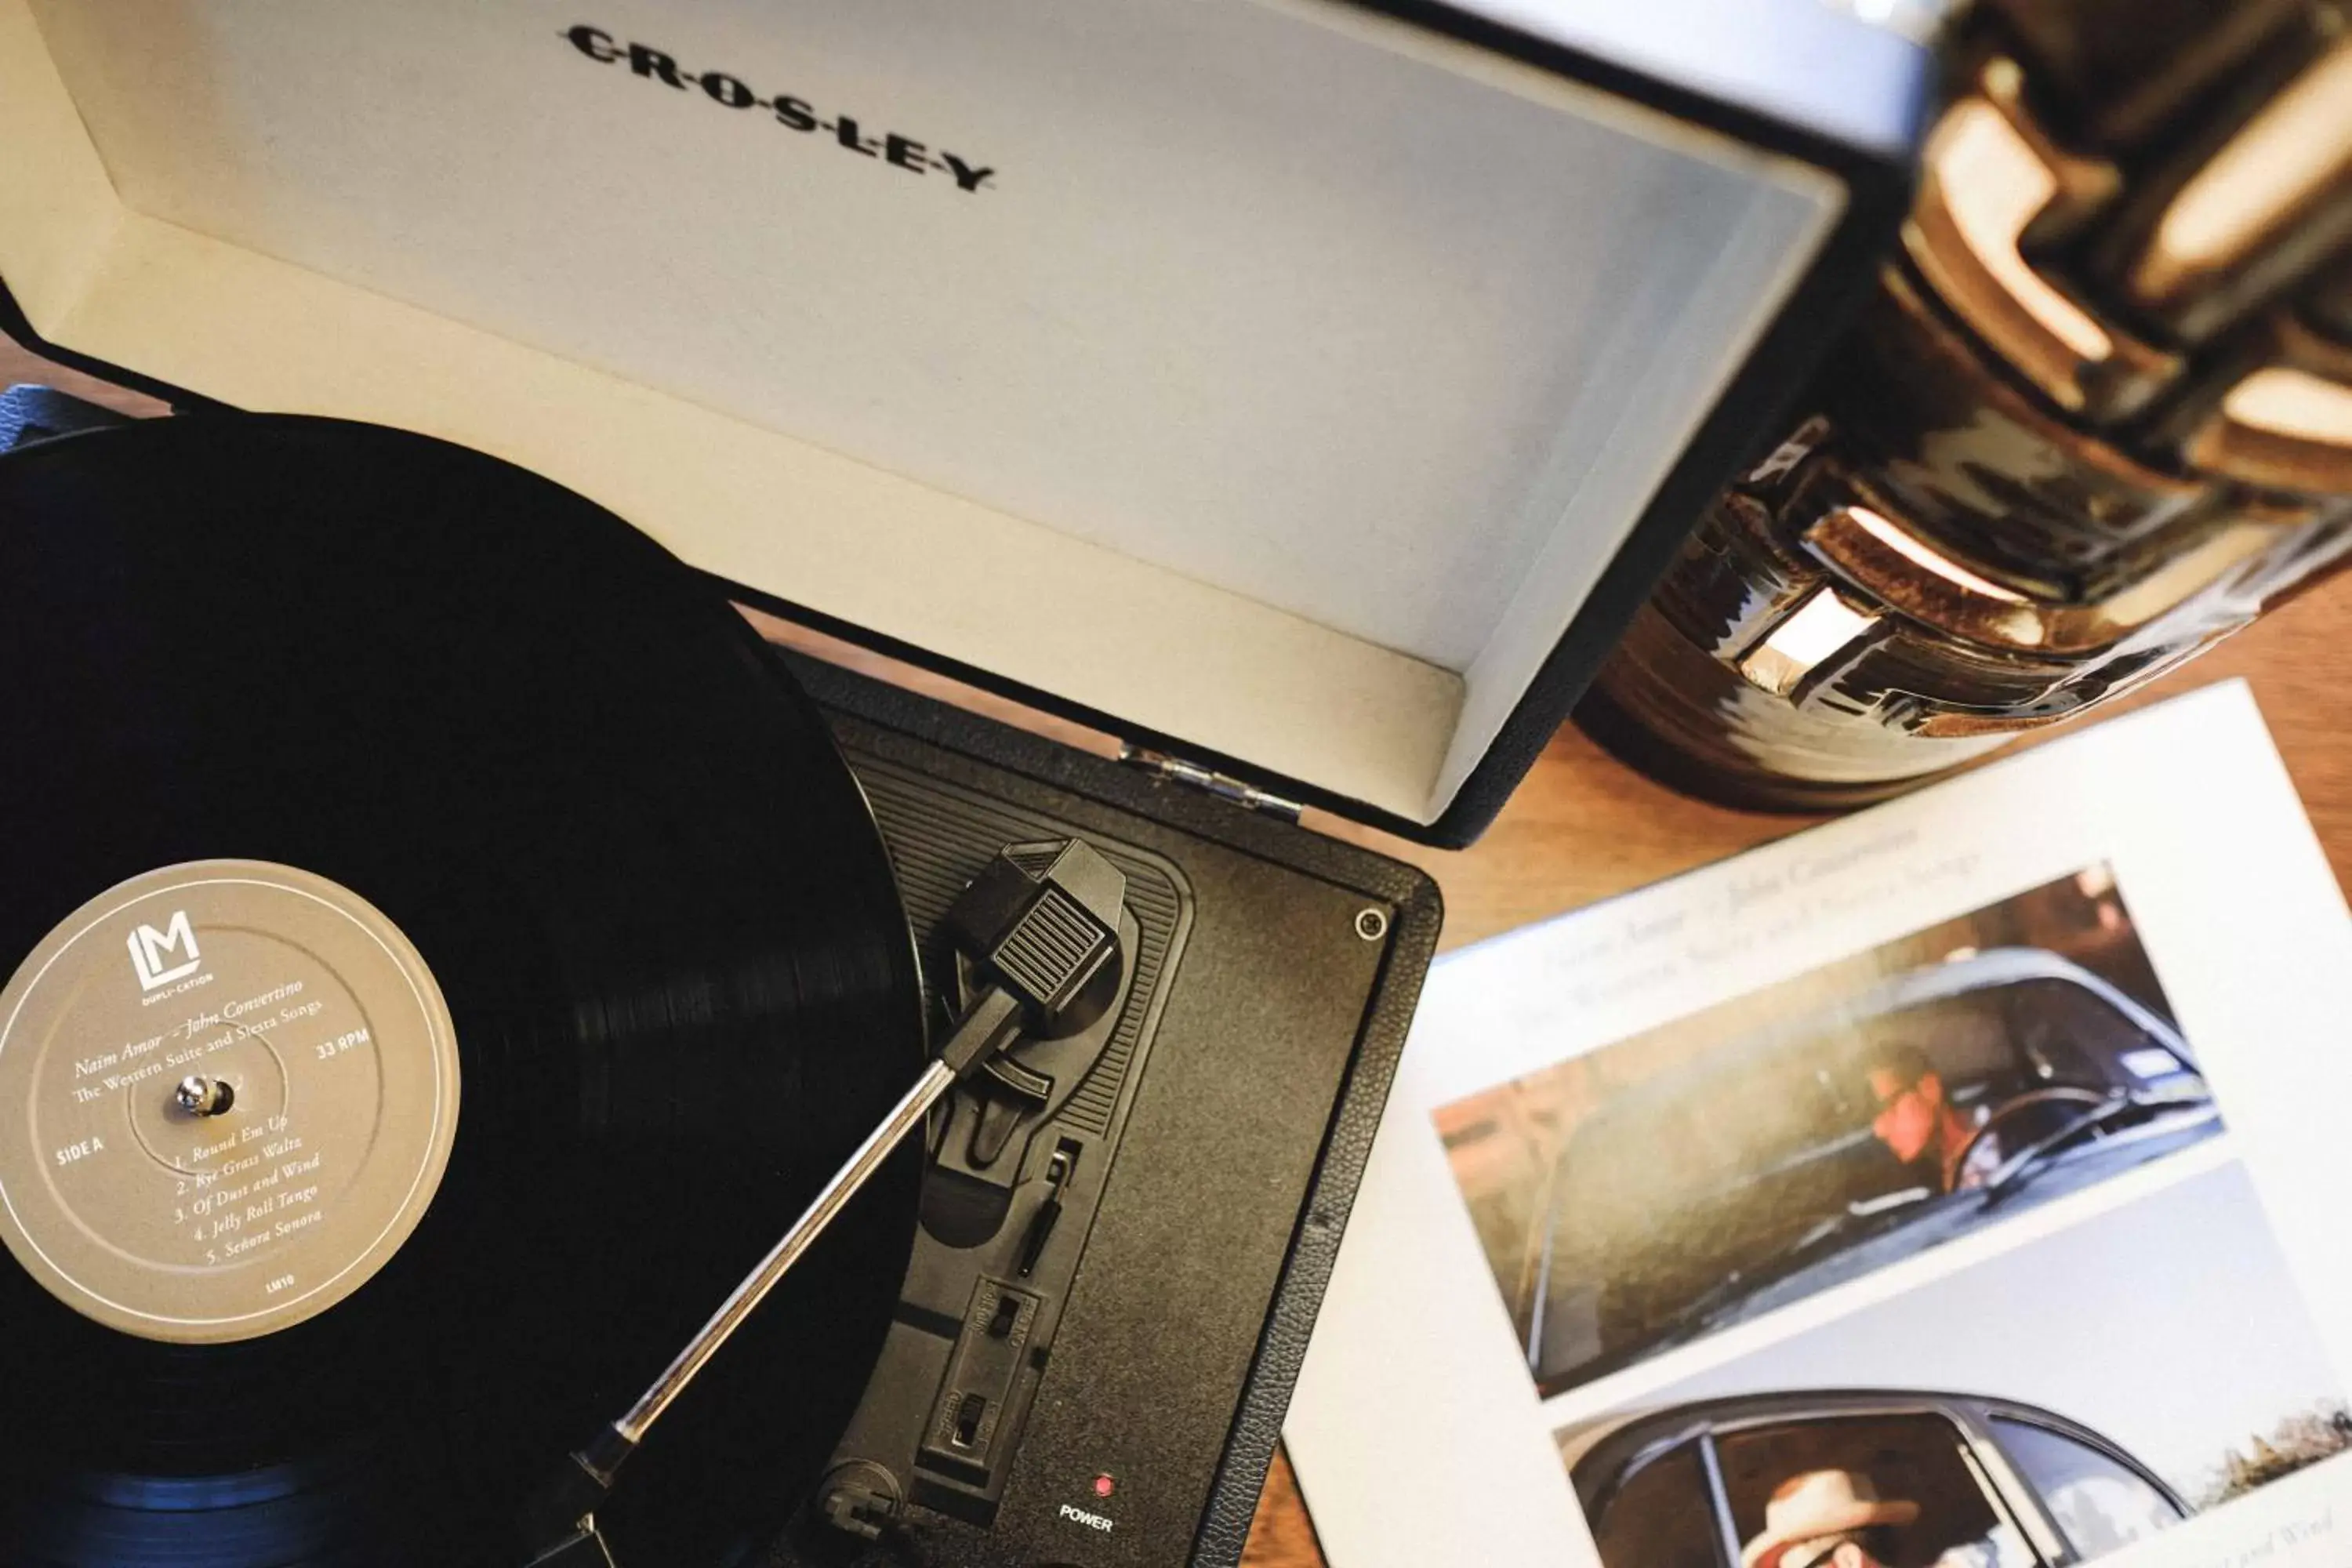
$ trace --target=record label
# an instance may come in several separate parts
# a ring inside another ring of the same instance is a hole
[[[447,1164],[458,1113],[458,1058],[450,1014],[423,958],[387,917],[345,887],[292,866],[226,859],[184,863],[142,874],[93,899],[49,932],[0,992],[0,1105],[16,1109],[0,1126],[0,1238],[30,1276],[73,1310],[121,1331],[172,1343],[250,1339],[310,1319],[357,1289],[390,1259],[424,1215]]]

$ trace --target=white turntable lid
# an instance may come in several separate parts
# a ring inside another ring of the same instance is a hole
[[[45,338],[235,405],[345,415],[431,431],[516,459],[603,500],[698,564],[786,601],[1418,823],[1444,810],[1841,214],[1840,180],[1594,89],[1346,5],[1145,0],[630,3],[560,15],[526,0],[432,0],[392,9],[253,0],[0,0],[0,272]],[[1766,106],[1799,66],[1738,54],[1744,24],[1694,27],[1688,5],[1524,7],[1507,19],[1649,62],[1678,47],[1692,76]],[[1865,73],[1801,109],[1846,120],[1833,134],[1900,139],[1902,94]]]

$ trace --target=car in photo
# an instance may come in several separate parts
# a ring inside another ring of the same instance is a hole
[[[1569,1135],[1539,1195],[1509,1306],[1537,1385],[1548,1396],[1873,1270],[2023,1209],[2083,1189],[2220,1132],[2221,1117],[2195,1058],[2172,1021],[2078,963],[2039,947],[1969,949],[1757,1027],[1614,1096]]]
[[[1605,1568],[1743,1568],[1787,1531],[1791,1499],[1817,1493],[1871,1499],[1893,1522],[1879,1525],[1892,1568],[2068,1568],[2146,1540],[2188,1519],[2193,1510],[2149,1468],[2107,1437],[2057,1413],[2010,1399],[1946,1392],[1846,1390],[1743,1395],[1619,1413],[1562,1430],[1557,1439]]]

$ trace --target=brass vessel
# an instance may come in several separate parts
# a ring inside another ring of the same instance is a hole
[[[1717,499],[1579,709],[1580,722],[1622,756],[1691,792],[1749,805],[1811,808],[1875,799],[2090,708],[2196,655],[2352,555],[2352,17],[2313,0],[2008,0],[1978,7],[1957,24],[1947,102],[1928,134],[1913,211],[1863,318],[1826,359],[1780,444]]]

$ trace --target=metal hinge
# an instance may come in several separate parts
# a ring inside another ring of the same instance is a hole
[[[1301,804],[1278,796],[1239,779],[1174,756],[1129,744],[1122,744],[1118,761],[1159,777],[1195,788],[1244,808],[1296,824],[1303,810]]]

